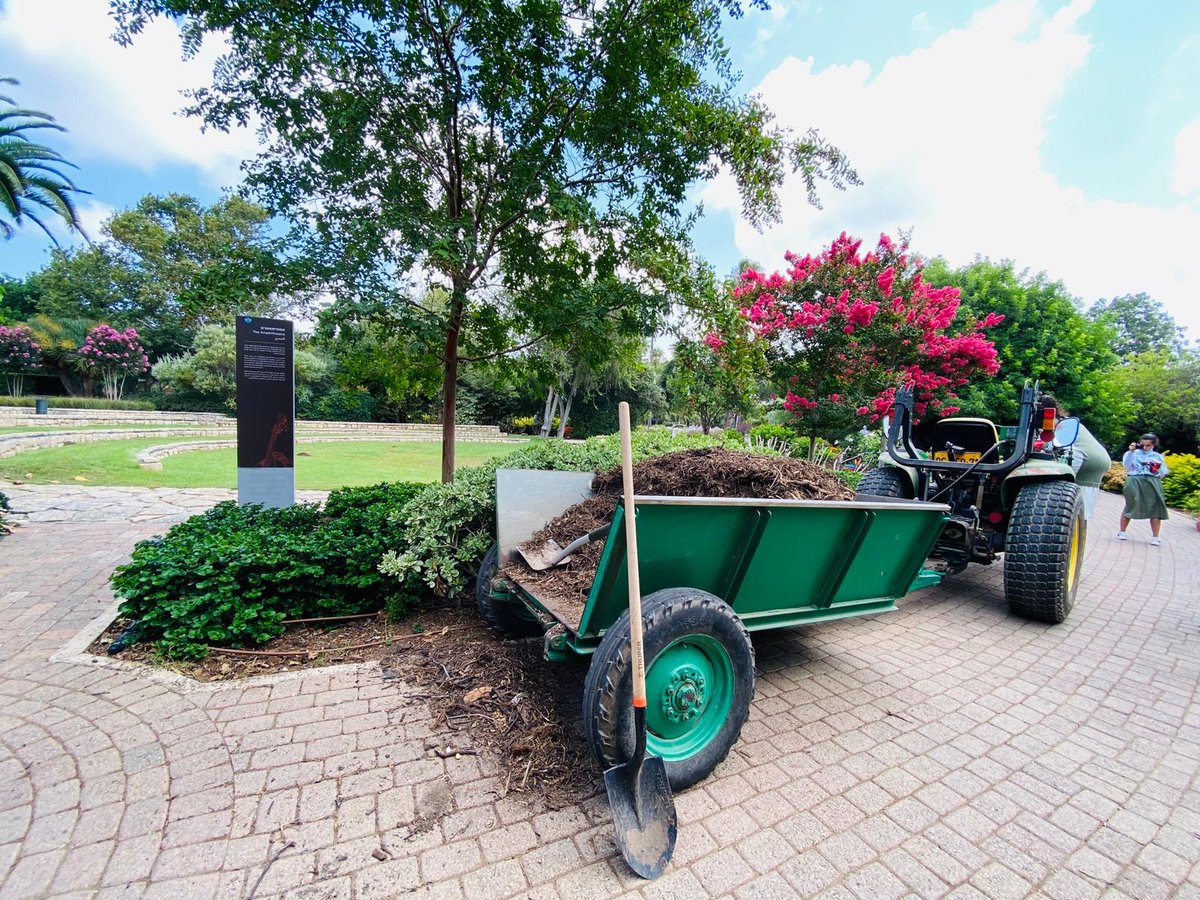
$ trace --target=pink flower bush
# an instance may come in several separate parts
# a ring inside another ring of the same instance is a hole
[[[992,312],[963,333],[950,333],[960,305],[958,288],[934,286],[923,281],[921,260],[909,256],[907,245],[882,234],[873,250],[862,254],[862,241],[843,234],[817,256],[787,253],[788,271],[770,275],[748,268],[732,292],[743,327],[710,336],[709,345],[727,351],[726,344],[758,343],[776,386],[787,386],[781,406],[803,422],[802,431],[811,435],[833,435],[876,421],[890,410],[898,384],[914,386],[916,414],[948,414],[958,408],[946,405],[971,378],[996,374],[999,368],[994,345],[983,334],[1004,319]]]
[[[17,397],[23,395],[25,376],[41,367],[41,347],[33,338],[30,329],[24,326],[15,326],[11,327],[0,325],[0,373],[5,374],[10,396]]]
[[[131,327],[121,332],[106,324],[101,324],[92,329],[78,351],[81,367],[85,372],[94,376],[99,375],[104,379],[105,395],[110,400],[120,399],[125,379],[132,374],[135,378],[149,369],[149,360],[141,344],[136,330]]]

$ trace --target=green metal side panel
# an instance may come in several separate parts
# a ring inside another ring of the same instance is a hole
[[[664,588],[691,587],[715,594],[729,601],[749,630],[788,626],[889,610],[912,587],[929,583],[920,570],[946,519],[946,506],[920,503],[803,503],[799,501],[722,501],[675,498],[645,498],[638,503],[637,516],[641,589],[644,596]],[[613,525],[613,539],[608,541],[574,642],[583,651],[628,607],[623,511],[619,506]]]

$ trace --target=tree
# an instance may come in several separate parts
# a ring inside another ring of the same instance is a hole
[[[0,324],[0,372],[5,375],[10,396],[15,398],[23,395],[25,376],[40,368],[41,349],[28,328],[22,326],[8,327]]]
[[[686,419],[696,418],[705,434],[725,420],[726,416],[733,411],[744,413],[749,407],[753,382],[744,376],[737,367],[729,365],[713,347],[703,342],[684,338],[676,342],[672,360],[667,364],[665,378],[671,409]]]
[[[843,234],[817,256],[788,254],[789,272],[766,275],[754,269],[746,270],[733,294],[746,328],[740,331],[730,326],[708,336],[707,343],[734,357],[749,335],[763,354],[783,408],[792,414],[798,431],[809,438],[810,459],[815,456],[817,436],[833,440],[880,418],[891,407],[897,387],[906,383],[915,385],[915,414],[955,412],[958,407],[947,404],[971,378],[997,372],[996,350],[982,332],[1003,320],[990,313],[970,323],[966,332],[946,334],[959,309],[959,291],[953,287],[934,287],[924,278],[920,261],[909,255],[907,245],[882,234],[875,249],[862,256],[860,241]]]
[[[39,226],[57,246],[58,241],[43,218],[43,210],[59,218],[71,229],[83,233],[71,193],[84,193],[60,171],[62,167],[73,166],[55,150],[31,140],[28,133],[40,129],[66,131],[48,113],[18,107],[8,96],[0,96],[0,104],[7,104],[11,109],[0,109],[0,234],[6,239],[11,238],[26,219]],[[12,77],[0,77],[0,84],[19,84]]]
[[[190,111],[219,129],[253,120],[263,125],[268,147],[248,168],[248,180],[274,211],[285,213],[310,234],[338,291],[388,299],[402,322],[441,333],[442,479],[453,479],[455,403],[460,359],[492,357],[509,350],[573,328],[581,312],[578,286],[617,275],[649,285],[652,298],[675,284],[686,269],[687,218],[681,212],[689,185],[726,165],[739,181],[746,213],[757,223],[778,216],[777,190],[789,165],[813,191],[823,177],[838,186],[858,180],[840,153],[812,133],[797,140],[772,124],[771,114],[754,99],[738,97],[720,29],[722,14],[741,15],[738,0],[595,0],[568,3],[432,0],[382,4],[343,0],[306,4],[301,15],[292,4],[246,4],[232,0],[115,0],[120,39],[129,43],[152,18],[182,17],[185,53],[195,53],[205,33],[221,33],[229,49]],[[406,275],[431,280],[449,291],[444,311],[412,305]]]
[[[1130,401],[1132,408],[1122,423],[1122,429],[1108,446],[1123,447],[1132,438],[1142,433],[1154,432],[1166,447],[1176,453],[1196,453],[1200,448],[1200,352],[1184,351],[1178,355],[1164,349],[1133,355],[1113,371],[1113,379],[1119,392]]]
[[[1060,282],[1052,281],[1043,273],[1017,272],[1013,261],[993,262],[982,258],[969,265],[951,270],[943,260],[933,260],[927,268],[928,277],[961,290],[959,322],[968,322],[991,311],[1003,316],[1003,323],[990,331],[1001,367],[995,378],[977,383],[964,393],[962,405],[973,414],[1013,423],[1019,411],[1020,388],[1025,379],[1037,379],[1071,413],[1078,415],[1106,443],[1112,430],[1119,427],[1119,401],[1108,380],[1108,372],[1118,359],[1111,347],[1114,335],[1107,327],[1084,316],[1079,303]]]
[[[44,314],[39,314],[30,318],[27,324],[33,336],[40,346],[42,362],[49,374],[57,375],[63,387],[70,396],[93,396],[96,381],[81,368],[78,350],[84,343],[95,322],[81,319],[58,320]]]
[[[98,376],[103,380],[105,396],[108,400],[120,400],[125,380],[130,376],[137,378],[150,368],[149,361],[139,340],[136,330],[131,328],[121,332],[103,323],[90,330],[78,352],[80,367],[94,377]]]
[[[24,321],[36,314],[38,293],[29,278],[18,279],[7,276],[0,276],[0,324],[13,324]]]
[[[209,324],[230,325],[237,314],[276,315],[289,301],[288,294],[305,288],[305,262],[285,259],[281,241],[268,233],[269,214],[265,209],[238,196],[229,196],[208,207],[186,194],[144,196],[134,208],[117,213],[102,225],[103,241],[82,249],[53,251],[50,266],[33,277],[40,294],[39,309],[54,317],[106,321],[119,328],[136,327],[152,355],[183,351],[190,346],[197,329]]]
[[[1183,328],[1177,325],[1173,317],[1156,301],[1144,293],[1099,300],[1087,312],[1088,318],[1113,330],[1118,336],[1112,347],[1120,357],[1163,351],[1179,352],[1185,344]]]
[[[231,410],[237,409],[236,352],[236,336],[234,327],[207,325],[198,329],[191,352],[176,356],[166,356],[152,367],[152,374],[164,392],[188,399],[201,399]],[[294,355],[296,397],[298,404],[311,400],[312,385],[326,378],[330,366],[327,361],[311,351],[296,349]]]

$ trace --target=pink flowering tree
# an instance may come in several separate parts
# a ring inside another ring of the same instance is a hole
[[[26,375],[31,374],[41,367],[41,347],[33,338],[30,329],[24,326],[0,326],[0,373],[4,373],[10,397],[16,398],[23,395]]]
[[[983,332],[1003,319],[991,313],[962,333],[948,333],[960,303],[958,288],[933,286],[923,281],[921,261],[909,254],[907,245],[882,234],[875,249],[862,254],[861,241],[843,234],[817,256],[786,254],[788,272],[768,275],[748,268],[733,291],[741,326],[728,326],[709,336],[709,343],[738,353],[755,346],[765,359],[779,402],[793,417],[796,430],[810,438],[810,453],[815,449],[815,437],[832,439],[879,420],[890,408],[898,385],[914,385],[916,414],[948,415],[958,410],[953,404],[957,390],[974,377],[995,374],[999,369],[994,346]]]
[[[102,324],[92,328],[78,352],[81,367],[85,373],[94,377],[98,375],[103,379],[105,397],[110,400],[120,400],[125,379],[131,375],[136,378],[149,369],[149,361],[135,329],[129,328],[121,332],[106,324]]]

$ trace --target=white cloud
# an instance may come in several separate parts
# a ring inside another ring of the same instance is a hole
[[[221,48],[209,41],[195,59],[182,62],[178,30],[169,22],[157,19],[128,47],[121,47],[111,39],[115,24],[106,13],[106,4],[92,0],[8,0],[0,11],[0,52],[5,72],[40,88],[36,97],[22,84],[16,100],[52,113],[70,132],[57,144],[76,163],[94,159],[128,162],[150,172],[164,164],[186,164],[197,167],[216,187],[240,182],[239,163],[256,152],[256,136],[244,129],[228,134],[202,131],[199,122],[180,113],[186,102],[180,91],[209,84],[213,63]]]
[[[1200,118],[1180,130],[1174,141],[1174,168],[1172,182],[1172,189],[1175,193],[1200,199]]]
[[[760,234],[739,218],[734,232],[739,252],[772,268],[783,267],[783,251],[814,252],[844,229],[872,241],[881,231],[914,228],[914,248],[960,266],[980,254],[1049,273],[1086,301],[1144,290],[1161,301],[1193,337],[1200,337],[1199,275],[1191,265],[1195,235],[1200,234],[1200,212],[1191,206],[1153,207],[1089,197],[1047,173],[1040,156],[1046,128],[1069,77],[1087,62],[1092,42],[1078,27],[1092,0],[1075,0],[1046,15],[1035,0],[1003,0],[977,14],[965,27],[941,34],[928,46],[889,60],[877,71],[863,61],[817,69],[813,59],[788,58],[764,78],[757,91],[782,124],[800,131],[812,126],[847,153],[866,184],[843,193],[823,190],[824,211],[809,207],[800,181],[789,182],[783,197],[783,224]],[[740,205],[733,180],[725,175],[706,186],[701,197],[708,209],[726,209],[736,218]],[[1176,184],[1197,185],[1200,179],[1191,130],[1177,142]]]

